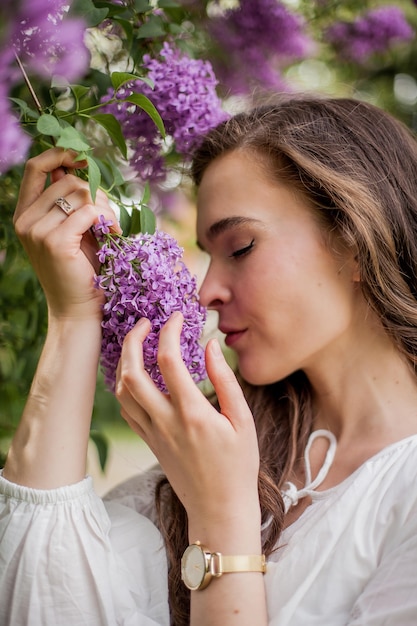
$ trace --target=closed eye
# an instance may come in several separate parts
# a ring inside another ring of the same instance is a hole
[[[254,245],[254,238],[247,247],[246,245],[245,247],[233,252],[230,256],[233,258],[238,258],[243,256],[250,252]]]

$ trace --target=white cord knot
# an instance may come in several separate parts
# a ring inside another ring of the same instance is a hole
[[[287,513],[290,508],[297,505],[299,501],[299,491],[294,483],[287,481],[283,486],[281,490],[281,494],[284,500],[285,512]]]
[[[306,480],[303,488],[299,489],[290,481],[286,482],[281,490],[281,494],[284,500],[285,512],[286,514],[292,506],[296,506],[300,499],[311,494],[323,482],[327,475],[333,462],[337,446],[337,441],[334,435],[329,431],[322,428],[311,433],[306,447],[304,456]],[[328,439],[329,445],[323,464],[314,480],[311,479],[311,469],[309,456],[311,447],[313,443],[319,437],[324,437]]]

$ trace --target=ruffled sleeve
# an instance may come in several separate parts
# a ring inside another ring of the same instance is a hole
[[[79,483],[53,490],[37,490],[11,483],[0,475],[0,625],[5,626],[23,624],[30,626],[84,626],[167,626],[169,622],[167,598],[167,563],[160,533],[150,521],[135,511],[119,503],[102,501],[94,492],[91,478],[87,478]]]

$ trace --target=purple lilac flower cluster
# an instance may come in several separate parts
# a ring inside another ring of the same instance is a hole
[[[395,6],[384,6],[367,12],[353,22],[338,22],[329,27],[326,33],[326,38],[338,51],[341,57],[347,60],[360,63],[366,61],[372,54],[384,52],[395,42],[406,41],[414,37],[414,31],[408,23],[401,9]]]
[[[166,132],[175,142],[175,149],[186,161],[201,140],[202,136],[226,117],[216,92],[217,81],[210,63],[206,61],[192,59],[165,41],[157,59],[145,54],[143,61],[143,68],[156,87],[152,89],[142,81],[133,81],[122,86],[116,95],[121,99],[135,93],[143,94],[151,100],[163,119]],[[153,121],[143,110],[130,103],[117,102],[107,105],[103,110],[114,115],[122,125],[124,136],[130,142],[133,153],[130,159],[131,164],[142,180],[162,181],[166,175],[164,160],[165,145]],[[107,100],[113,95],[109,93],[103,101]]]
[[[14,60],[16,52],[28,71],[48,80],[53,75],[60,75],[71,81],[81,77],[88,67],[89,56],[83,41],[86,25],[83,20],[65,17],[68,0],[4,0],[0,9],[0,17],[2,24],[0,47],[0,113],[3,127],[7,131],[0,136],[0,175],[26,158],[30,143],[29,138],[24,134],[10,108],[8,97],[10,89],[22,78]]]
[[[304,22],[302,17],[293,13],[280,0],[241,0],[237,8],[227,10],[224,14],[212,19],[209,25],[209,32],[222,51],[222,56],[215,67],[216,74],[227,89],[235,93],[249,93],[256,85],[266,89],[277,90],[285,89],[285,85],[279,68],[292,60],[305,57],[313,48],[312,40],[304,33]]]
[[[180,343],[182,358],[195,382],[199,382],[206,377],[204,351],[199,342],[206,318],[206,311],[199,303],[196,281],[182,261],[183,250],[170,235],[162,231],[157,231],[152,235],[147,233],[128,237],[112,234],[109,227],[113,224],[102,216],[93,231],[101,245],[97,255],[102,266],[100,274],[95,278],[95,286],[103,290],[105,295],[103,309],[101,363],[107,388],[114,393],[116,371],[124,338],[140,318],[145,317],[151,321],[151,330],[144,343],[143,354],[145,368],[159,389],[166,391],[165,384],[157,363],[159,331],[174,311],[181,311],[184,317]]]

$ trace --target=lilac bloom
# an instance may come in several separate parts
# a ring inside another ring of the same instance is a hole
[[[167,134],[175,141],[175,149],[186,161],[209,129],[216,125],[226,117],[216,92],[217,81],[209,62],[190,58],[166,42],[156,59],[146,54],[143,59],[143,66],[155,86],[153,90],[141,80],[126,84],[119,90],[117,96],[121,99],[133,93],[140,93],[148,97],[153,103],[163,119]],[[161,181],[166,177],[164,154],[166,147],[153,121],[144,111],[132,104],[118,101],[109,105],[104,109],[116,117],[122,125],[124,135],[130,142],[133,152],[130,163],[143,180]],[[110,93],[107,99],[114,94]]]
[[[83,75],[88,68],[89,60],[88,52],[83,42],[85,23],[81,20],[65,17],[68,4],[67,0],[21,0],[17,2],[3,0],[0,10],[0,17],[2,24],[0,43],[0,113],[3,131],[0,136],[0,174],[25,160],[30,146],[30,138],[21,130],[17,117],[13,114],[8,96],[10,91],[15,84],[22,81],[21,73],[15,61],[16,52],[27,70],[49,80],[53,74],[62,76],[71,81]]]
[[[46,78],[50,78],[53,74],[62,76],[71,82],[81,77],[88,68],[89,60],[89,55],[83,40],[86,24],[82,19],[69,18],[65,16],[68,5],[67,0],[22,0],[11,21],[12,27],[12,45],[30,70]]]
[[[212,20],[209,25],[209,32],[220,48],[221,54],[215,66],[216,75],[221,79],[223,88],[238,93],[247,93],[257,86],[268,89],[279,90],[284,89],[285,85],[280,70],[282,66],[293,60],[305,57],[312,49],[312,41],[304,32],[304,22],[302,17],[292,12],[280,0],[241,0],[238,7],[227,10],[224,14]]]
[[[0,118],[2,121],[2,131],[0,135],[0,174],[4,174],[12,167],[24,161],[27,155],[31,141],[28,135],[25,134],[20,127],[18,120],[11,112],[6,90],[5,85],[0,82]]]
[[[335,48],[344,59],[360,63],[366,61],[373,53],[382,53],[389,49],[393,44],[402,41],[407,41],[414,37],[414,31],[408,23],[401,9],[395,6],[384,6],[367,12],[352,22],[338,22],[329,27],[326,33],[326,38]]]
[[[206,317],[206,311],[199,303],[195,276],[191,276],[181,259],[183,251],[172,237],[165,232],[157,231],[153,235],[141,234],[136,237],[125,237],[108,232],[109,223],[102,215],[94,229],[101,246],[98,255],[103,264],[100,275],[93,281],[96,287],[103,290],[105,297],[103,308],[101,362],[107,388],[114,393],[116,370],[125,336],[140,318],[145,317],[151,321],[151,330],[144,343],[143,350],[145,368],[160,390],[167,391],[157,364],[159,332],[173,311],[181,311],[184,317],[180,343],[182,357],[194,381],[198,382],[205,377],[204,351],[199,342]]]

